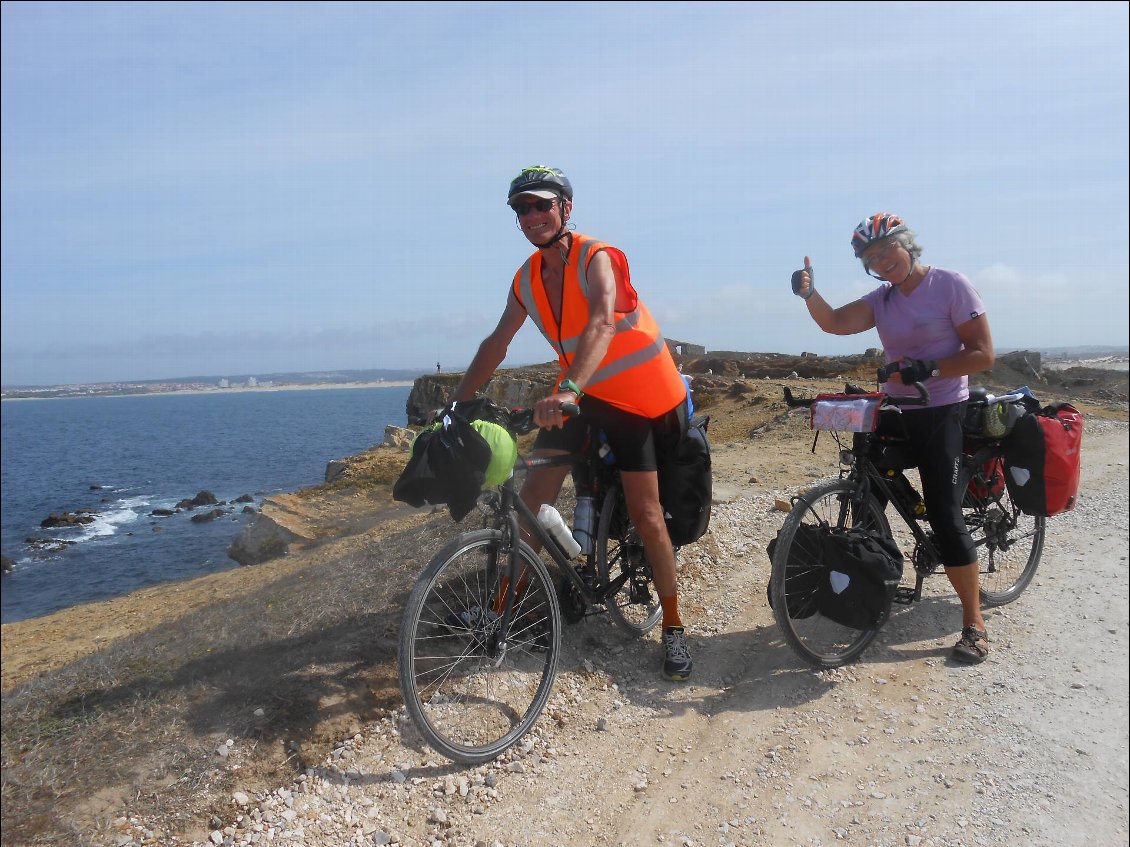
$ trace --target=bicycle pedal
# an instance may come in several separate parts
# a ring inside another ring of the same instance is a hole
[[[567,624],[574,624],[586,617],[588,609],[587,604],[572,584],[559,583],[557,587],[558,598],[562,617]]]
[[[908,586],[899,586],[892,598],[892,603],[898,603],[904,605],[909,605],[916,601],[915,593],[915,589]]]

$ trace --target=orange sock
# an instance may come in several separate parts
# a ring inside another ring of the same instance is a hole
[[[678,609],[678,599],[677,594],[669,597],[659,597],[663,612],[662,627],[665,628],[675,626],[681,627],[683,624]]]
[[[500,615],[502,614],[505,606],[505,599],[506,593],[509,583],[509,577],[504,575],[501,579],[499,588],[496,593],[493,604],[493,611]],[[515,588],[516,601],[520,600],[529,583],[528,574],[524,565],[518,582]]]

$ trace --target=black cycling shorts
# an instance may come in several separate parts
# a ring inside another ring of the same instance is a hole
[[[627,412],[599,399],[586,395],[580,401],[581,415],[567,420],[562,428],[540,429],[534,444],[534,449],[555,449],[575,453],[582,451],[590,426],[594,431],[603,431],[607,442],[614,455],[617,468],[622,471],[656,471],[658,467],[657,457],[672,454],[686,432],[688,424],[687,405],[684,401],[665,414],[651,419]]]
[[[963,433],[961,423],[965,402],[943,406],[917,409],[903,406],[902,418],[909,440],[909,447],[922,479],[923,495],[927,515],[943,564],[948,567],[963,566],[976,562],[977,553],[964,520],[961,508],[964,492],[960,484],[963,454]]]

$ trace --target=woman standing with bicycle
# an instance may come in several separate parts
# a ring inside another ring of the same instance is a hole
[[[976,551],[960,510],[963,493],[958,483],[963,455],[961,415],[968,393],[968,375],[992,368],[995,359],[988,320],[978,293],[963,274],[919,263],[922,249],[915,241],[915,235],[895,214],[879,213],[862,221],[853,231],[852,249],[868,274],[884,283],[860,299],[835,309],[815,290],[813,267],[806,256],[803,269],[792,273],[792,291],[804,300],[814,321],[828,334],[849,335],[877,329],[888,362],[900,361],[899,380],[891,379],[883,389],[893,396],[914,394],[913,383],[924,382],[931,396],[928,407],[903,410],[903,418],[913,459],[920,471],[927,514],[948,578],[963,604],[962,636],[953,648],[953,659],[967,663],[981,663],[988,655],[989,641],[979,603],[979,568]]]
[[[562,371],[553,393],[535,404],[535,423],[542,428],[535,443],[535,456],[579,452],[588,426],[603,430],[616,461],[630,517],[642,542],[663,611],[663,674],[674,681],[688,680],[693,666],[678,608],[675,557],[659,497],[658,458],[673,451],[687,430],[687,391],[661,333],[630,282],[627,259],[619,249],[568,228],[573,202],[573,188],[559,169],[536,166],[523,169],[510,183],[507,201],[525,238],[537,249],[515,274],[499,324],[481,344],[451,400],[470,400],[503,361],[511,341],[529,316],[554,349]],[[536,513],[541,504],[555,502],[569,468],[551,467],[530,471],[521,491],[522,500]],[[560,406],[578,402],[583,416],[565,421]]]

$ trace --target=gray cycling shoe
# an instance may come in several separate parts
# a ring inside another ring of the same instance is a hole
[[[690,677],[693,665],[689,652],[684,626],[673,626],[663,628],[662,639],[664,650],[664,657],[663,672],[666,677],[674,681],[685,681]]]

